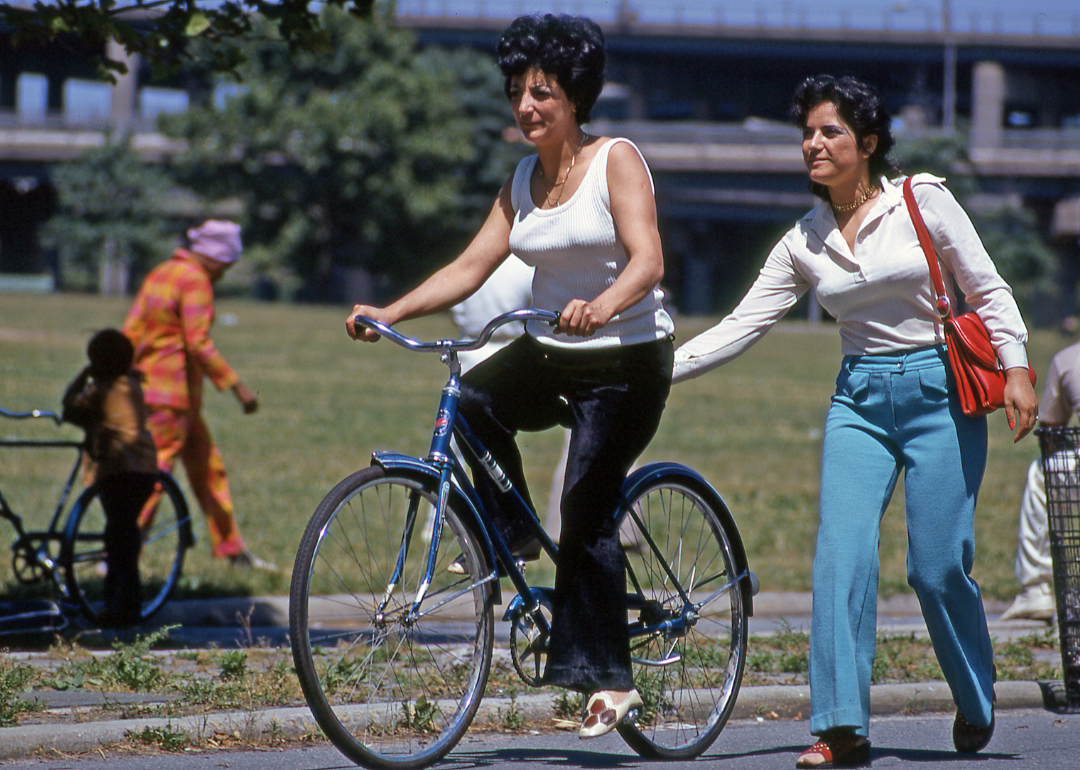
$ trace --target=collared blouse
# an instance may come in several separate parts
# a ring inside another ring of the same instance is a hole
[[[902,180],[881,179],[882,192],[856,234],[853,252],[838,228],[831,207],[824,200],[803,218],[773,248],[753,285],[731,314],[718,324],[679,347],[675,357],[674,382],[695,377],[740,355],[768,331],[812,287],[822,307],[838,321],[842,355],[883,354],[944,343],[943,325],[935,308],[935,294],[926,260],[902,195]],[[933,241],[952,306],[957,307],[952,291],[953,280],[990,331],[992,342],[1004,367],[1027,367],[1027,331],[1009,285],[1002,279],[967,215],[940,178],[923,173],[913,177],[914,194]]]

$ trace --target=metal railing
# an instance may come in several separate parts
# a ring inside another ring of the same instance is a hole
[[[591,133],[626,137],[639,144],[714,145],[797,146],[800,132],[794,127],[780,122],[750,120],[739,123],[723,123],[686,121],[615,120],[598,117],[588,125]],[[0,130],[10,131],[85,132],[103,132],[116,127],[110,117],[74,119],[59,113],[20,115],[13,111],[0,109]],[[1080,126],[1071,126],[1064,128],[1003,129],[1000,147],[1009,150],[1080,150]],[[130,127],[137,134],[156,135],[157,129],[154,120],[136,118]],[[920,135],[933,136],[943,132],[938,127],[920,129]]]
[[[541,5],[533,0],[396,0],[398,17],[454,19],[457,27],[468,19],[493,22],[539,11],[589,16],[601,24],[624,21],[668,27],[719,27],[904,31],[941,34],[945,28],[944,4],[933,0],[924,5],[898,3],[886,8],[868,8],[856,2],[846,6],[818,3],[808,0],[781,3],[741,2],[734,0],[627,0],[619,3],[608,0],[549,0]],[[1026,11],[1002,5],[1007,9],[995,12],[984,7],[955,11],[949,15],[948,30],[955,34],[975,34],[1050,37],[1080,37],[1080,13],[1046,14],[1042,8]]]
[[[60,111],[54,111],[21,113],[9,108],[0,108],[0,129],[13,130],[74,131],[101,131],[111,128],[117,127],[117,121],[111,116],[73,114]],[[138,133],[152,133],[157,131],[156,118],[145,118],[135,114],[123,127]]]

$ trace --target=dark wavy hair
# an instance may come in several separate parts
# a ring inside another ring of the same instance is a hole
[[[840,116],[854,131],[856,140],[861,148],[865,138],[872,135],[877,137],[877,145],[869,160],[869,168],[872,181],[882,176],[893,178],[899,174],[899,168],[889,156],[896,143],[891,131],[891,119],[881,95],[874,87],[852,76],[835,76],[823,74],[807,78],[797,87],[793,97],[790,113],[792,121],[801,128],[805,128],[811,110],[823,102],[829,102],[835,105]],[[811,181],[810,191],[825,200],[830,201],[827,188]]]
[[[522,74],[533,67],[555,78],[574,107],[578,125],[589,122],[592,109],[603,88],[606,59],[604,35],[599,25],[587,18],[564,15],[545,14],[520,16],[500,36],[497,46],[498,64],[505,77],[504,91],[509,99],[512,78]]]

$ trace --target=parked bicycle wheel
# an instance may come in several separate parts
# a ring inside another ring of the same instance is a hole
[[[490,668],[494,626],[491,583],[476,580],[489,571],[475,536],[452,505],[448,506],[433,571],[418,611],[412,606],[423,587],[430,548],[422,532],[437,489],[430,478],[397,475],[372,466],[341,481],[318,506],[303,536],[295,563],[290,595],[290,634],[297,673],[306,699],[319,725],[342,753],[361,765],[380,768],[419,768],[435,762],[451,750],[465,733],[480,703]],[[447,568],[456,561],[464,566],[466,575],[448,573]]]
[[[141,619],[145,621],[159,611],[172,595],[181,574],[185,552],[193,543],[189,511],[184,497],[174,478],[164,471],[159,471],[156,492],[158,500],[152,521],[144,531],[139,559],[139,568],[142,597]],[[92,622],[97,621],[97,614],[103,607],[104,578],[107,570],[104,538],[105,516],[98,493],[98,485],[92,485],[81,494],[72,508],[65,525],[64,538],[61,548],[61,565],[69,597],[78,602],[85,616]]]
[[[689,480],[658,478],[630,500],[628,518],[633,522],[620,529],[627,556],[628,593],[631,598],[631,623],[635,618],[644,627],[660,627],[653,633],[630,639],[635,684],[645,703],[635,719],[625,721],[617,727],[624,740],[641,756],[660,759],[685,759],[700,755],[717,739],[734,707],[743,674],[747,637],[747,609],[741,588],[731,583],[739,573],[740,542],[737,531],[726,529],[727,513],[714,510],[722,502]]]

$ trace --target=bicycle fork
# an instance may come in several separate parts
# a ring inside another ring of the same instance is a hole
[[[424,575],[405,619],[406,624],[416,621],[420,615],[420,608],[433,580],[443,528],[445,511],[451,491],[453,463],[450,457],[450,439],[460,396],[458,377],[459,367],[453,366],[450,380],[443,389],[427,461],[439,470],[439,489],[433,517],[433,526]],[[376,617],[380,620],[385,619],[385,611],[405,569],[406,560],[419,514],[420,503],[424,499],[419,492],[414,492],[411,498],[394,571],[383,598],[377,609]],[[452,350],[448,354],[456,365],[456,352]]]

